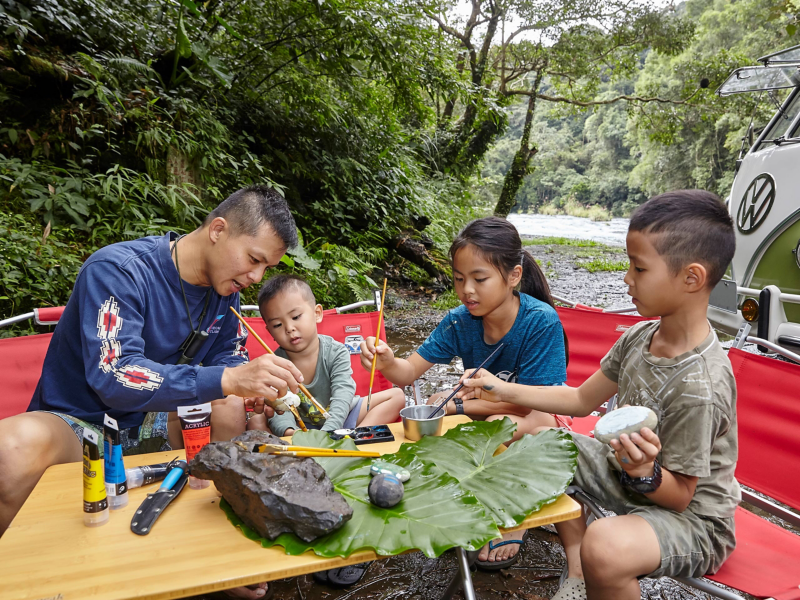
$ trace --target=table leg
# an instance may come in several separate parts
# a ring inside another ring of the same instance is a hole
[[[478,552],[473,552],[467,553],[464,549],[459,547],[455,551],[458,563],[459,571],[454,577],[441,597],[441,600],[449,600],[452,598],[459,586],[463,588],[465,600],[477,600],[473,585],[470,570],[470,566],[477,560]]]

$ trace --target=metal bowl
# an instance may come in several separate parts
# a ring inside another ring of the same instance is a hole
[[[429,405],[418,405],[404,408],[399,412],[402,419],[405,438],[411,441],[418,441],[424,436],[441,436],[443,420],[445,414],[444,410],[439,411],[435,417],[431,419],[427,417],[435,408]]]

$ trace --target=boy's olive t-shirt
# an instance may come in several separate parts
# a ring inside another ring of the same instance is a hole
[[[650,343],[660,321],[647,321],[630,328],[601,361],[601,370],[610,379],[618,383],[618,406],[637,405],[646,406],[655,411],[660,419],[656,431],[663,447],[657,460],[668,470],[699,478],[694,495],[688,507],[694,514],[720,517],[732,517],[741,499],[740,489],[734,475],[738,454],[736,406],[736,386],[730,362],[712,330],[699,346],[674,358],[655,357],[649,352]],[[610,449],[609,460],[615,468],[620,468]]]
[[[356,384],[352,377],[352,371],[350,355],[346,347],[341,343],[326,335],[318,334],[320,344],[316,368],[313,380],[305,385],[308,390],[321,405],[326,408],[330,415],[329,419],[325,420],[320,411],[299,391],[301,402],[298,411],[308,429],[321,429],[326,432],[342,428],[349,413],[356,389]],[[299,427],[291,411],[280,415],[276,414],[268,423],[274,435],[283,436],[286,429]],[[288,359],[287,353],[281,348],[275,350],[277,356]]]

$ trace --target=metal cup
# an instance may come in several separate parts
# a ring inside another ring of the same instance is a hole
[[[399,412],[402,419],[405,439],[412,441],[418,441],[425,435],[436,436],[441,436],[444,414],[444,410],[439,411],[435,417],[431,419],[427,417],[435,408],[429,405],[418,405],[404,408]]]

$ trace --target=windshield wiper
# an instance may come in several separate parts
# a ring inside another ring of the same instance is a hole
[[[783,144],[787,144],[800,143],[800,138],[796,137],[788,138],[782,135],[780,137],[768,140],[764,140],[763,144],[764,143],[773,143],[779,146]]]

